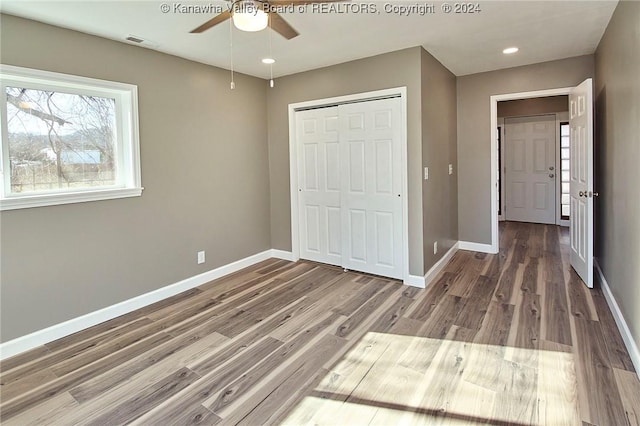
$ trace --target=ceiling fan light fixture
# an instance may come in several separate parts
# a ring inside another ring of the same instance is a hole
[[[252,32],[260,31],[264,29],[268,26],[268,14],[263,11],[256,3],[250,0],[238,1],[234,6],[232,18],[236,28],[243,31]]]

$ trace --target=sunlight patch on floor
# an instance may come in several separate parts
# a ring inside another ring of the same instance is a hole
[[[561,426],[579,424],[577,392],[573,354],[564,351],[534,350],[381,333],[367,333],[330,371],[323,379],[289,414],[284,424],[313,424],[386,425],[393,424],[466,425],[490,421],[518,425],[533,424]]]

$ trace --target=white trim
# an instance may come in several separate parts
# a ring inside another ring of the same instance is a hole
[[[505,221],[505,191],[504,180],[504,154],[505,132],[505,127],[504,118],[502,117],[497,119],[497,126],[500,126],[500,138],[502,146],[500,147],[501,151],[501,155],[500,158],[501,162],[500,167],[502,171],[502,178],[499,182],[502,196],[500,200],[501,208],[500,207],[501,214],[498,215],[498,221]],[[496,142],[496,157],[498,148],[497,143],[497,139]],[[498,174],[496,171],[496,183],[498,179]],[[496,193],[496,201],[497,199],[497,191]],[[498,191],[498,188],[495,190]]]
[[[491,193],[491,237],[490,251],[482,250],[473,250],[476,251],[483,251],[489,253],[498,253],[499,249],[498,221],[497,208],[497,138],[495,129],[497,128],[497,102],[502,101],[523,99],[564,95],[569,95],[573,87],[560,88],[525,92],[491,95],[490,98],[491,132],[491,154],[490,158],[491,176],[491,181],[490,185]],[[485,243],[480,245],[487,246]],[[462,241],[460,248],[462,249]]]
[[[395,96],[400,96],[401,102],[402,155],[402,191],[403,211],[402,215],[403,227],[403,279],[404,283],[421,281],[422,277],[411,276],[409,270],[409,250],[408,199],[408,160],[407,119],[407,87],[402,87],[393,88],[322,99],[289,104],[288,108],[289,116],[289,145],[290,189],[291,217],[291,231],[292,261],[297,261],[300,257],[299,238],[298,189],[298,166],[295,118],[296,110],[327,106],[357,101]]]
[[[421,288],[426,288],[435,279],[448,263],[459,248],[459,242],[456,242],[427,272],[424,277],[413,275],[408,275],[403,281],[404,285]]]
[[[0,211],[9,210],[57,205],[96,201],[141,196],[142,192],[144,188],[139,187],[135,188],[96,189],[88,191],[67,192],[56,194],[52,193],[35,195],[25,195],[19,198],[6,198],[0,200]]]
[[[491,215],[491,247],[490,251],[498,253],[497,252],[499,248],[498,223],[497,194],[497,166],[497,137],[496,133],[497,125],[497,101],[494,101],[493,95],[491,98],[491,143],[490,174],[491,178],[490,189],[491,203],[490,207]],[[465,249],[463,246],[463,242],[460,242],[459,249]]]
[[[289,104],[289,138],[290,184],[291,236],[291,251],[294,262],[300,259],[299,237],[299,224],[298,201],[298,158],[296,138],[296,134],[295,115],[296,111],[294,105]]]
[[[273,254],[283,255],[287,253],[279,250],[267,250],[262,252],[183,280],[178,282],[124,301],[72,319],[29,334],[0,344],[0,359],[4,359],[26,351],[55,340],[104,322],[201,285],[273,257],[279,257]]]
[[[409,286],[420,288],[426,288],[425,282],[425,278],[423,276],[409,275],[403,280],[403,284]]]
[[[288,251],[281,250],[275,249],[271,249],[270,252],[272,258],[276,258],[278,259],[290,261],[294,261],[292,252]]]
[[[408,124],[407,91],[407,87],[403,87],[396,89],[391,89],[398,91],[401,97],[401,124],[402,140],[401,155],[402,199],[403,244],[404,277],[410,277],[409,252],[409,207],[408,200],[409,196],[408,183],[408,132],[407,128]]]
[[[463,241],[458,241],[458,249],[463,250],[479,252],[493,254],[495,254],[493,246],[494,245],[471,242]]]
[[[612,313],[616,323],[629,354],[638,376],[640,379],[640,351],[637,344],[633,338],[631,332],[621,311],[612,293],[609,285],[605,278],[597,258],[594,258],[594,265],[600,280],[602,290],[608,305]]]
[[[459,248],[459,242],[456,242],[430,269],[425,275],[424,279],[425,287],[429,286],[431,283],[439,274],[445,267],[458,250]]]

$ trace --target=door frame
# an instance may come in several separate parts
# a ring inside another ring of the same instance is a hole
[[[494,254],[499,252],[499,243],[497,193],[497,134],[496,130],[498,126],[497,109],[498,102],[503,101],[555,96],[564,95],[569,95],[571,90],[575,87],[558,88],[524,92],[510,93],[494,95],[490,95],[491,133],[491,146],[490,165],[491,181],[490,185],[491,203],[491,246],[489,252]]]
[[[347,95],[288,104],[289,126],[289,152],[290,186],[291,230],[292,261],[300,260],[300,248],[298,196],[298,154],[296,132],[296,111],[340,105],[349,103],[370,101],[392,97],[399,97],[401,108],[401,163],[402,233],[402,260],[403,280],[406,284],[410,280],[409,265],[408,195],[408,174],[407,153],[408,149],[407,134],[407,86]]]

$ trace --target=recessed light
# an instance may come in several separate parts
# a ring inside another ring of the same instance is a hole
[[[504,55],[505,54],[511,54],[515,53],[519,51],[519,48],[515,47],[510,47],[503,50]]]
[[[263,58],[262,61],[262,63],[267,64],[271,64],[275,63],[275,59],[271,58]]]

